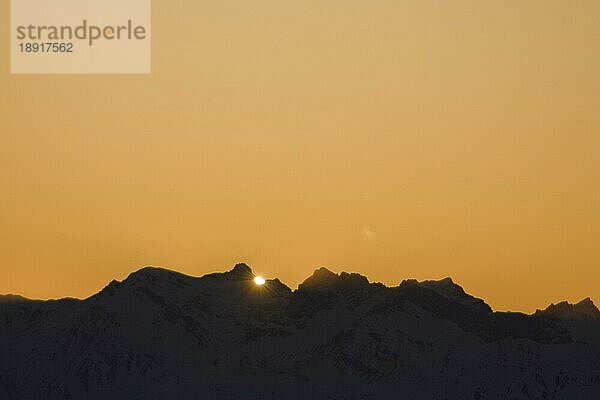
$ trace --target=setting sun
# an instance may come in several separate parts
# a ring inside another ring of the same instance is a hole
[[[265,280],[264,278],[260,276],[256,276],[254,279],[255,284],[258,285],[263,285],[265,284]]]

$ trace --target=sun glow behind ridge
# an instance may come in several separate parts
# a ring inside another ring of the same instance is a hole
[[[255,276],[254,280],[255,284],[260,286],[265,284],[265,279],[263,277],[259,276]]]

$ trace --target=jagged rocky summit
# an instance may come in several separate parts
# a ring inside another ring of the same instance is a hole
[[[320,267],[294,291],[275,278],[255,286],[251,267],[240,263],[230,271],[194,277],[159,268],[144,267],[120,282],[115,280],[91,298],[36,301],[13,295],[0,296],[0,399],[424,399],[600,399],[600,313],[589,297],[577,304],[559,303],[532,314],[495,312],[481,299],[471,296],[449,278],[436,281],[405,280],[394,288],[371,282],[362,275],[344,272],[337,274]]]

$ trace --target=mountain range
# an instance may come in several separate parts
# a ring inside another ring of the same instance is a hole
[[[86,299],[31,300],[15,295],[0,295],[0,399],[151,399],[473,399],[600,399],[600,312],[589,297],[574,305],[563,301],[531,314],[495,311],[484,300],[471,296],[450,278],[434,281],[405,280],[393,287],[371,282],[362,275],[344,272],[337,274],[320,267],[294,291],[276,278],[257,286],[250,266],[239,264],[229,271],[194,277],[162,268],[144,267],[121,281],[111,281],[102,291]]]

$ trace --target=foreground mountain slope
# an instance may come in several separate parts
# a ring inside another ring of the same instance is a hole
[[[600,399],[600,313],[589,299],[574,306],[562,303],[531,315],[494,312],[484,301],[471,296],[450,279],[419,282],[410,279],[391,289],[357,274],[335,274],[322,267],[293,291],[278,280],[269,280],[262,286],[254,285],[252,269],[240,263],[230,271],[196,278],[160,268],[142,268],[121,282],[114,281],[97,294],[85,300],[32,301],[16,296],[0,296],[0,399],[207,399],[391,399]]]

